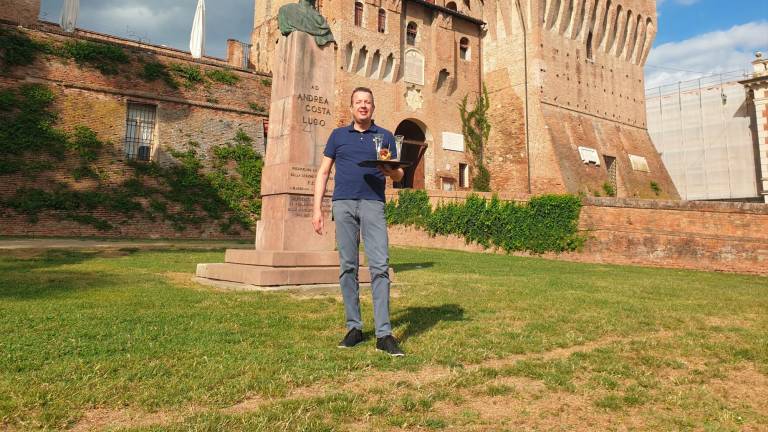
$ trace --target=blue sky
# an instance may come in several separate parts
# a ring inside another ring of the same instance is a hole
[[[750,71],[755,51],[762,51],[768,55],[768,0],[661,0],[657,2],[658,18],[658,33],[646,66],[646,88],[698,78],[704,75],[736,71]]]
[[[658,34],[646,68],[646,88],[698,78],[703,75],[726,72],[748,70],[754,51],[761,50],[768,55],[768,0],[658,0]],[[84,28],[119,36],[188,50],[189,34],[197,0],[80,0],[81,10],[78,26]],[[253,2],[266,0],[207,0],[207,54],[219,57],[225,56],[227,38],[249,41],[253,18]],[[51,21],[58,22],[63,0],[42,0],[41,18]]]
[[[665,0],[657,3],[659,30],[656,40],[656,44],[685,40],[697,35],[718,30],[724,30],[740,24],[768,19],[768,0],[703,0],[693,1]]]

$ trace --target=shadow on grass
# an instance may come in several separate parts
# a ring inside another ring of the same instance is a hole
[[[60,267],[80,264],[116,252],[102,250],[90,251],[54,250],[33,250],[15,251],[11,256],[0,256],[0,298],[10,298],[26,300],[59,296],[83,289],[100,288],[108,288],[115,285],[120,278],[108,273],[95,271],[79,271],[69,268],[65,269]],[[122,256],[127,255],[126,251],[118,253]]]
[[[76,251],[68,250],[53,249],[44,251],[36,250],[26,250],[14,251],[8,256],[0,256],[0,270],[4,273],[26,271],[56,267],[64,265],[69,265],[78,264],[98,257],[102,253],[99,251]]]
[[[396,272],[402,272],[426,268],[430,268],[434,266],[434,262],[420,262],[416,263],[411,263],[391,264],[392,269]]]
[[[464,309],[458,305],[454,304],[445,304],[440,306],[418,307],[409,307],[397,313],[392,320],[392,327],[406,326],[399,339],[402,341],[425,332],[437,324],[442,321],[463,321],[467,319],[464,316]]]

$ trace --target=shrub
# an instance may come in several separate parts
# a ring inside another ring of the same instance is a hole
[[[267,114],[267,109],[263,106],[255,102],[249,102],[248,104],[251,109],[252,110],[257,113],[263,114]]]
[[[62,158],[68,145],[68,139],[67,134],[52,127],[59,116],[50,109],[54,99],[53,92],[44,85],[36,84],[29,84],[17,88],[7,89],[0,91],[0,140],[3,144],[3,150],[0,154],[0,174],[6,174],[26,171],[28,163],[20,157],[25,153],[30,152]]]
[[[75,40],[66,42],[60,50],[61,55],[74,59],[77,64],[90,66],[95,68],[105,75],[114,75],[118,73],[120,66],[130,62],[130,58],[121,47],[115,45],[96,42]]]
[[[422,190],[415,190],[405,189],[400,191],[397,201],[390,201],[385,209],[388,223],[396,224],[424,226],[431,213],[431,207],[427,193]]]
[[[170,66],[170,71],[183,80],[185,88],[194,88],[196,85],[204,82],[204,76],[201,70],[198,66],[178,63],[172,63]]]
[[[655,193],[656,196],[659,196],[661,192],[661,189],[657,182],[653,181],[650,181],[650,186],[651,190]]]
[[[388,222],[392,224],[411,224],[424,227],[431,235],[457,235],[465,238],[467,242],[474,242],[487,247],[495,246],[507,251],[529,251],[534,253],[571,251],[577,249],[583,242],[583,238],[579,235],[577,226],[581,205],[580,198],[569,195],[546,195],[532,198],[529,202],[523,204],[502,201],[494,196],[490,201],[473,194],[462,203],[449,202],[440,204],[435,210],[431,209],[426,192],[402,190],[397,201],[390,201],[386,208]]]
[[[144,81],[152,82],[160,79],[172,89],[178,89],[179,87],[178,81],[174,78],[163,63],[157,62],[149,62],[144,65],[142,72],[140,76]]]
[[[4,29],[0,28],[0,64],[4,70],[8,70],[14,67],[32,64],[39,53],[44,50],[44,45],[34,41],[25,34],[15,30]]]
[[[213,69],[206,72],[206,77],[211,80],[222,84],[229,85],[234,85],[238,83],[240,79],[235,73],[228,69]]]
[[[602,186],[603,191],[604,191],[606,196],[612,197],[616,197],[616,192],[614,187],[611,183],[607,182],[604,182]]]

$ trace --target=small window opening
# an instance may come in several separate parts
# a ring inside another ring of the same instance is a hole
[[[125,152],[127,159],[132,160],[149,161],[150,159],[156,120],[156,106],[147,104],[129,103],[127,113],[126,124],[125,147]]]
[[[460,58],[463,60],[469,60],[470,58],[470,51],[469,42],[468,38],[464,37],[463,36],[460,40],[459,48],[460,54]]]
[[[438,89],[442,88],[445,84],[450,74],[447,69],[444,68],[439,71],[438,75],[437,84],[437,89]]]
[[[459,166],[459,188],[465,188],[469,187],[469,168],[468,164],[460,163]]]
[[[354,25],[359,27],[362,26],[363,10],[363,3],[361,2],[355,2],[354,17]]]
[[[417,26],[415,22],[409,22],[407,26],[406,35],[406,43],[410,45],[415,45],[417,33]]]
[[[380,8],[378,12],[378,22],[377,29],[379,33],[385,33],[386,27],[386,13],[384,9]]]

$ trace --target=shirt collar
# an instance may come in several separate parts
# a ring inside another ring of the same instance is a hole
[[[376,122],[372,121],[370,127],[365,131],[361,132],[361,133],[372,132],[370,133],[375,133],[379,132],[379,128],[378,127],[375,123]],[[348,127],[347,130],[350,132],[354,132],[358,131],[354,128],[354,122],[351,122]]]

